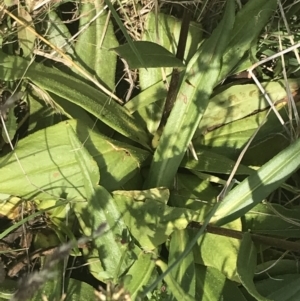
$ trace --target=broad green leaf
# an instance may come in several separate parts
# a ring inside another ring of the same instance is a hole
[[[88,236],[103,223],[107,223],[107,231],[101,237],[94,240],[94,244],[98,252],[97,258],[100,259],[102,270],[99,271],[98,278],[102,280],[116,279],[130,266],[131,262],[129,258],[125,255],[125,259],[122,254],[127,253],[126,249],[119,238],[126,227],[121,216],[110,195],[103,187],[99,186],[94,188],[94,192],[88,202],[74,203],[73,208],[78,220],[83,233]]]
[[[222,69],[219,75],[219,81],[223,80],[241,60],[251,44],[253,40],[257,38],[266,24],[269,19],[274,13],[276,10],[277,4],[277,0],[267,0],[262,3],[261,0],[252,0],[247,2],[243,7],[237,14],[231,34],[229,37],[229,42],[227,48],[223,57]]]
[[[195,300],[192,296],[188,294],[183,290],[181,286],[173,277],[170,273],[165,276],[164,280],[167,284],[168,288],[173,296],[174,296],[175,300],[191,301],[195,301]],[[160,260],[159,259],[156,263],[160,268],[164,273],[167,269],[167,265],[165,263]]]
[[[251,148],[258,146],[258,153],[251,157],[251,152],[247,152],[244,158],[245,162],[250,165],[256,165],[255,162],[259,161],[266,162],[266,158],[272,158],[278,151],[274,153],[280,145],[275,148],[275,144],[271,150],[269,146],[263,152],[260,145],[274,136],[277,138],[281,135],[284,140],[285,131],[275,115],[272,111],[266,119],[267,111],[258,112],[258,113],[225,125],[210,131],[203,135],[194,137],[193,143],[196,150],[201,149],[207,149],[234,160],[236,160],[242,149],[246,144],[251,136],[258,127],[263,124],[251,145]],[[289,120],[284,106],[278,111],[284,120]]]
[[[240,241],[235,238],[209,233],[206,233],[198,239],[197,244],[194,248],[195,263],[199,263],[209,267],[215,268],[222,273],[229,279],[238,282],[239,280],[237,276],[236,266],[236,262],[238,257],[238,253],[241,245]],[[241,231],[242,227],[241,222],[238,220],[225,226],[227,227],[225,228]],[[196,230],[191,231],[190,235],[194,234]]]
[[[166,97],[167,93],[167,88],[165,84],[164,84],[162,80],[160,80],[152,85],[141,92],[136,96],[129,101],[124,105],[131,114],[139,110],[142,116],[141,110],[144,109],[148,111],[149,113],[149,117],[148,115],[149,119],[153,113],[154,114],[155,113],[150,111],[152,110],[147,109],[148,106]],[[157,70],[155,69],[149,69],[148,72],[151,72],[151,70]],[[170,81],[170,76],[166,78]]]
[[[198,131],[204,134],[207,129],[226,124],[245,117],[255,112],[263,110],[269,107],[269,104],[258,88],[255,84],[248,84],[244,85],[237,85],[231,86],[211,98],[206,111],[199,125]],[[267,82],[262,84],[270,98],[274,104],[281,102],[286,103],[286,84],[283,80],[276,82]],[[295,93],[299,89],[300,83],[300,79],[290,79],[288,83],[291,93]]]
[[[113,278],[121,272],[117,270],[120,258],[122,258],[121,244],[116,242],[115,234],[121,235],[126,226],[122,223],[122,219],[117,209],[114,204],[114,201],[106,190],[102,187],[97,187],[100,176],[97,166],[93,169],[89,168],[90,163],[93,159],[77,138],[73,129],[69,126],[69,135],[75,154],[77,162],[80,167],[83,177],[83,181],[88,201],[74,204],[73,208],[83,232],[86,236],[90,236],[94,230],[98,229],[101,224],[107,223],[109,227],[108,231],[100,237],[95,239],[94,243],[98,250],[100,259],[107,276],[104,278]],[[126,267],[122,265],[122,272]]]
[[[125,289],[130,293],[132,300],[135,300],[139,292],[143,287],[143,286],[147,285],[149,281],[155,267],[155,263],[153,259],[153,254],[151,253],[140,252],[139,256],[138,257],[130,268],[128,272],[126,273],[126,277],[124,285]],[[130,279],[128,283],[127,283],[126,279],[128,278]]]
[[[92,129],[84,122],[73,120],[69,120],[68,122],[76,131],[76,133],[81,142],[93,157],[97,163],[102,176],[101,179],[100,184],[110,191],[116,189],[120,189],[120,187],[137,174],[139,174],[141,166],[150,154],[148,152],[132,146],[109,138],[99,133],[96,128]],[[118,163],[122,162],[122,164]]]
[[[251,237],[250,233],[244,233],[239,252],[237,260],[237,272],[241,282],[248,292],[250,294],[258,301],[271,301],[271,299],[266,298],[260,295],[257,290],[253,282],[254,272],[255,274],[256,260],[257,252],[253,243]]]
[[[113,196],[118,207],[130,232],[139,243],[144,250],[152,250],[166,241],[169,235],[173,233],[173,231],[177,229],[181,230],[186,228],[189,222],[194,221],[202,221],[200,214],[201,213],[183,208],[175,208],[165,205],[168,199],[168,190],[164,189],[152,189],[144,191],[117,191],[113,192]]]
[[[203,301],[219,300],[230,301],[246,301],[239,289],[236,283],[228,280],[223,274],[216,269],[211,267],[207,267],[197,264],[196,267],[197,287],[196,294],[196,300]]]
[[[216,198],[219,192],[208,180],[200,180],[197,176],[193,175],[178,173],[176,177],[176,189],[172,190],[171,191],[170,199],[168,204],[175,207],[184,208],[195,210],[199,211],[200,215],[204,217],[209,212],[216,201]]]
[[[253,208],[245,214],[244,225],[245,229],[249,229],[252,233],[286,237],[291,237],[300,238],[300,228],[299,230],[300,222],[299,216],[300,212],[300,208],[296,207],[289,209],[277,204],[270,203],[269,205],[265,203],[266,204],[258,204]]]
[[[35,42],[36,36],[26,27],[29,26],[33,26],[33,21],[31,16],[21,4],[18,9],[18,17],[19,17],[21,21],[25,22],[27,25],[28,26],[24,27],[19,28],[18,33],[18,37],[20,48],[22,49],[22,53],[23,57],[28,57],[30,58],[33,54],[33,50],[35,46]]]
[[[122,233],[126,228],[123,218],[116,203],[109,193],[102,187],[99,186],[94,188],[94,192],[92,197],[88,201],[79,203],[74,203],[73,208],[78,219],[80,225],[84,234],[88,236],[103,223],[107,223],[106,232],[101,237],[94,240],[94,244],[98,252],[95,259],[100,259],[101,265],[103,270],[96,277],[101,280],[117,279],[132,263],[132,259],[129,258],[127,248],[122,242]]]
[[[89,273],[94,277],[100,281],[106,281],[106,280],[109,276],[104,270],[103,264],[100,258],[99,254],[98,249],[94,247],[95,248],[89,249],[85,248],[81,250],[84,259],[87,263],[88,265]]]
[[[170,273],[170,274],[176,281],[180,286],[185,293],[191,296],[195,296],[196,284],[195,270],[195,266],[193,252],[190,252],[181,262],[181,263],[174,268]],[[190,239],[187,230],[177,230],[172,233],[169,250],[169,255],[168,262],[171,263],[177,260],[178,256],[184,251]]]
[[[100,185],[110,191],[121,188],[123,184],[124,184],[136,174],[140,172],[141,166],[150,154],[144,150],[109,138],[101,134],[95,129],[92,130],[82,122],[69,121],[76,130],[76,134],[84,146],[89,152],[97,163],[101,174]]]
[[[176,56],[163,47],[155,43],[146,41],[135,41],[134,44],[136,48],[140,54],[143,60],[143,63],[141,63],[133,52],[131,46],[128,44],[122,45],[118,47],[112,49],[120,56],[126,60],[128,64],[131,69],[144,68],[174,67],[185,67],[182,61],[176,58]]]
[[[106,22],[108,15],[104,8],[103,2],[95,1],[87,2],[81,3],[79,12],[81,16],[79,20],[79,31],[83,29],[76,42],[75,49],[76,56],[75,57],[75,62],[81,65],[88,70],[90,74],[93,74],[108,87],[112,90],[115,88],[115,77],[117,58],[116,54],[110,51],[109,48],[117,47],[118,43],[114,33],[113,25],[111,21],[106,25]],[[99,16],[86,28],[84,28],[97,14]]]
[[[67,122],[66,121],[69,140],[74,152],[76,160],[83,176],[84,181],[83,182],[86,194],[87,199],[91,199],[94,193],[94,189],[98,184],[100,179],[100,175],[98,167],[92,156],[90,155],[76,135],[75,129],[72,128],[72,125]]]
[[[100,237],[94,239],[94,243],[97,248],[99,253],[99,257],[105,272],[103,278],[107,279],[111,278],[116,279],[128,266],[129,262],[124,261],[120,263],[123,253],[127,251],[123,247],[121,242],[117,240],[117,235],[121,237],[123,231],[126,227],[113,199],[107,191],[103,187],[96,185],[99,181],[99,172],[95,161],[94,164],[96,165],[93,170],[90,166],[93,159],[89,153],[81,144],[76,136],[73,128],[69,127],[69,137],[75,153],[76,159],[83,175],[83,181],[86,193],[87,199],[85,202],[74,203],[73,208],[83,232],[86,236],[90,236],[92,232],[104,223],[108,223],[108,230]]]
[[[16,154],[28,178],[24,175],[14,155],[11,153],[1,159],[1,172],[6,176],[1,180],[0,187],[0,191],[3,193],[28,197],[35,195],[40,199],[54,199],[61,196],[65,192],[69,198],[82,199],[86,197],[83,187],[83,176],[75,159],[73,149],[69,142],[66,122],[63,122],[54,126],[43,129],[19,141],[16,150]],[[146,160],[148,153],[142,150],[108,138],[87,127],[84,123],[71,120],[67,123],[73,127],[81,142],[86,148],[97,163],[97,171],[99,168],[103,177],[99,182],[110,190],[118,188],[132,177],[139,172],[141,164]],[[90,169],[94,163],[90,162]],[[33,183],[28,183],[28,179]],[[118,165],[119,161],[123,164]],[[43,190],[43,193],[37,189]]]
[[[240,184],[230,191],[222,201],[217,211],[211,221],[213,223],[224,224],[242,216],[257,204],[263,200],[272,192],[280,186],[294,171],[298,169],[300,164],[299,160],[300,150],[300,140],[298,139],[272,159],[261,167],[261,168],[253,173]]]
[[[191,170],[207,172],[208,173],[214,173],[229,174],[232,170],[235,164],[235,161],[231,160],[224,156],[213,152],[214,151],[201,150],[196,152],[197,153],[198,161],[197,161],[189,155],[189,159],[187,154],[182,161],[180,166]],[[246,175],[251,174],[254,170],[243,165],[239,165],[238,169],[236,173],[238,175]]]
[[[4,67],[0,69],[0,78],[8,81],[20,79],[24,76],[24,70],[27,70],[25,77],[29,79],[40,88],[57,95],[81,107],[121,134],[149,148],[149,141],[147,133],[141,127],[133,116],[128,113],[128,111],[110,99],[104,94],[91,86],[76,78],[66,74],[61,71],[46,67],[41,64],[35,63],[31,63],[29,68],[29,62],[20,57],[4,55],[4,53],[0,52],[0,66]]]
[[[146,294],[154,289],[165,277],[169,275],[170,271],[186,257],[193,249],[193,248],[197,242],[198,239],[204,234],[205,230],[209,223],[212,217],[216,211],[218,207],[219,203],[216,203],[213,207],[211,211],[204,220],[200,228],[187,245],[183,252],[179,255],[176,261],[170,265],[169,266],[162,274],[158,276],[154,282],[145,290],[144,291],[142,296],[146,296]],[[197,217],[194,217],[193,220],[197,222]]]
[[[1,159],[1,174],[6,176],[0,180],[0,192],[12,195],[22,196],[26,198],[38,197],[40,199],[56,199],[64,196],[70,199],[77,200],[81,200],[86,197],[83,185],[83,176],[76,160],[74,151],[69,142],[67,127],[69,126],[63,122],[59,124],[39,131],[19,141],[16,147],[15,154],[11,153]],[[94,169],[94,163],[90,162],[90,169]],[[17,156],[22,168],[22,170],[15,156]]]
[[[60,120],[69,118],[70,119],[76,119],[85,124],[85,128],[86,126],[90,128],[96,127],[95,126],[95,118],[94,118],[83,108],[79,106],[75,103],[66,101],[66,99],[55,94],[50,92],[49,93],[45,92],[49,96],[50,102],[55,108],[55,115],[56,119],[60,118]],[[60,115],[61,116],[57,116],[59,111]],[[65,115],[64,119],[61,115]],[[99,123],[101,122],[99,119]]]
[[[164,186],[169,187],[171,184],[186,150],[205,111],[213,88],[216,83],[221,65],[221,58],[224,50],[227,44],[228,36],[230,35],[234,20],[234,1],[227,1],[224,17],[209,39],[202,44],[199,51],[194,56],[189,63],[173,109],[172,110],[165,127],[152,161],[148,177],[145,182],[145,188]]]

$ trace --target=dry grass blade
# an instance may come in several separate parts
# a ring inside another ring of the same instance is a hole
[[[74,67],[75,69],[92,82],[102,91],[115,100],[121,104],[124,102],[120,99],[110,91],[101,84],[90,74],[83,68],[80,66],[74,63],[63,51],[51,43],[46,40],[45,38],[40,35],[31,27],[26,25],[23,21],[19,19],[1,5],[0,10],[2,10],[13,19],[18,23],[24,27],[26,27],[28,31],[32,32],[38,38],[53,49],[64,58],[64,60]]]
[[[86,243],[90,240],[100,236],[103,234],[106,226],[106,224],[101,224],[91,237],[83,237],[76,241],[71,241],[62,245],[54,250],[53,254],[51,256],[45,264],[43,269],[39,272],[35,272],[21,279],[18,290],[11,299],[11,301],[24,301],[30,299],[41,287],[46,282],[55,278],[57,274],[54,270],[55,266],[62,260],[68,256],[73,248],[81,244]]]

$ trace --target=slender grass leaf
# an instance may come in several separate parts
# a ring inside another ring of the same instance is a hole
[[[143,59],[140,53],[137,49],[135,45],[123,24],[123,23],[120,18],[118,13],[116,11],[111,1],[112,0],[104,0],[107,6],[111,12],[116,22],[121,30],[123,34],[126,39],[127,43],[129,44],[132,51],[135,55],[141,64],[143,65],[144,63]],[[123,9],[123,6],[120,4],[121,9]],[[126,15],[126,11],[124,14]]]
[[[248,51],[251,44],[253,40],[257,38],[266,24],[269,19],[274,13],[276,10],[277,0],[267,0],[262,3],[260,0],[251,0],[253,1],[248,1],[238,13],[235,20],[234,25],[231,36],[229,38],[229,42],[223,58],[222,70],[219,75],[219,81],[224,79],[230,72],[239,62],[243,57],[246,51]]]
[[[276,236],[300,238],[300,207],[296,206],[290,209],[285,208],[281,205],[271,203],[273,204],[258,204],[253,208],[245,214],[244,225],[245,229],[251,230],[251,233],[271,235]]]
[[[169,117],[160,140],[152,161],[148,177],[145,182],[145,187],[147,188],[163,186],[170,187],[184,154],[207,107],[212,90],[217,80],[221,65],[221,58],[224,50],[234,22],[234,1],[227,1],[224,17],[209,39],[208,39],[201,45],[200,49],[191,60],[187,68],[187,72],[180,88],[177,99]]]
[[[195,266],[193,252],[190,252],[181,262],[181,263],[172,270],[170,274],[176,281],[181,287],[183,291],[187,294],[191,296],[195,296],[196,284],[195,270]],[[172,262],[176,261],[178,256],[184,251],[189,241],[189,233],[185,230],[177,230],[172,233],[169,250],[169,257],[168,262],[172,263]]]
[[[216,223],[220,225],[226,223],[242,216],[257,204],[263,200],[272,192],[280,186],[293,172],[299,168],[300,164],[299,160],[300,150],[300,138],[293,143],[264,165],[258,170],[252,174],[240,184],[230,191],[220,204],[218,209],[211,221],[212,223]]]
[[[160,81],[147,88],[129,101],[124,105],[131,114],[138,110],[142,110],[141,109],[146,107],[155,102],[166,97],[167,93],[166,85],[162,82],[164,81]],[[167,78],[170,80],[170,77]]]
[[[10,141],[12,141],[16,133],[17,129],[17,121],[13,109],[10,109],[7,116],[7,120],[5,121],[5,125]],[[3,126],[2,128],[2,136],[3,140],[7,143],[9,143],[8,138],[5,130]]]
[[[11,300],[12,297],[15,292],[16,292],[18,288],[17,281],[16,281],[9,279],[5,279],[4,281],[0,283],[0,298],[3,300]]]
[[[195,300],[192,296],[188,294],[183,290],[181,286],[173,277],[170,273],[166,275],[164,279],[168,286],[168,288],[173,296],[174,296],[175,300],[191,301],[195,301]],[[168,266],[163,262],[160,260],[159,259],[156,263],[161,269],[164,273],[166,271]]]
[[[234,301],[246,301],[245,297],[241,293],[236,283],[231,281],[227,280],[225,276],[215,268],[207,267],[200,265],[196,265],[197,288],[196,293],[196,300],[207,301],[215,300]]]
[[[132,300],[135,300],[139,292],[142,288],[143,286],[147,285],[149,281],[155,267],[155,262],[153,259],[153,254],[149,253],[141,252],[140,253],[138,257],[130,268],[128,272],[126,273],[126,277],[130,277],[130,280],[128,284],[125,280],[125,282],[124,286],[129,293],[130,293]]]
[[[257,252],[253,243],[251,237],[250,233],[244,233],[239,252],[237,260],[237,271],[242,284],[246,289],[256,300],[261,301],[272,301],[264,297],[259,294],[253,282],[254,272],[255,274]]]
[[[300,292],[299,286],[299,282],[300,278],[299,274],[292,274],[289,273],[285,274],[278,275],[275,279],[270,277],[267,279],[256,283],[257,289],[260,293],[266,295],[270,300],[277,301],[298,301]]]
[[[136,48],[140,54],[143,60],[143,64],[140,63],[138,59],[132,51],[131,46],[128,44],[122,45],[116,48],[112,49],[119,55],[126,60],[128,64],[131,69],[144,68],[174,67],[184,67],[184,63],[180,60],[173,54],[163,47],[155,43],[146,41],[135,41],[134,44]]]
[[[271,260],[258,264],[256,270],[255,280],[262,280],[270,277],[270,279],[276,279],[279,275],[280,279],[283,275],[288,274],[294,274],[295,277],[298,273],[297,264],[297,260],[295,259],[279,259],[281,260],[275,259],[277,260]],[[264,290],[264,292],[260,290],[260,282],[258,281],[256,282],[258,291],[263,295],[267,296],[270,292],[271,291],[265,292]]]

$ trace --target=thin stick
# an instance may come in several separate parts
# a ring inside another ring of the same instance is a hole
[[[265,90],[260,83],[255,75],[252,71],[252,69],[250,69],[248,70],[252,78],[257,86],[260,90],[274,112],[278,119],[282,125],[282,126],[286,128],[285,123],[283,119],[279,113],[278,112],[274,104]],[[286,129],[287,131],[288,133],[288,130]]]
[[[291,51],[295,50],[295,49],[300,47],[300,42],[296,44],[289,47],[288,48],[277,53],[258,62],[254,64],[249,68],[247,69],[249,72],[259,66],[271,60],[273,60],[278,57]]]

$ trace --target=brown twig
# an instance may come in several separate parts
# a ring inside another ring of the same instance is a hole
[[[158,132],[164,127],[166,123],[172,109],[174,105],[177,95],[179,86],[180,76],[180,71],[178,68],[174,68],[165,104],[162,117],[160,123]],[[186,44],[191,16],[191,11],[184,7],[184,12],[178,44],[176,56],[179,59],[183,61]]]
[[[291,251],[300,252],[300,243],[298,242],[289,241],[279,238],[262,235],[254,234],[250,233],[253,242],[256,243],[263,244],[272,247]],[[207,232],[213,234],[224,236],[241,240],[242,239],[245,232],[235,230],[208,225],[206,229]],[[191,227],[194,228],[200,228],[202,225],[199,223],[191,223]]]

